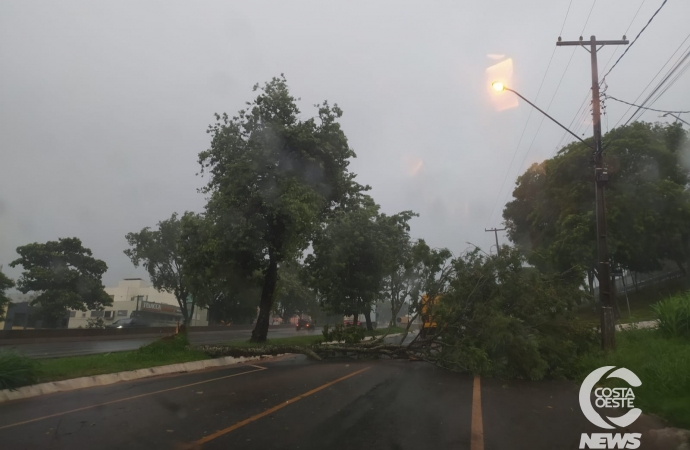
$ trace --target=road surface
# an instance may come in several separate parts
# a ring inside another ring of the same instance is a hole
[[[133,350],[159,339],[159,335],[146,336],[129,339],[80,341],[62,341],[58,339],[52,342],[10,345],[6,346],[0,346],[0,348],[12,348],[32,358],[48,358],[74,356],[122,351]],[[223,330],[225,331],[199,332],[189,332],[190,343],[194,345],[221,343],[240,340],[248,340],[251,335],[251,330]],[[297,331],[292,327],[282,327],[269,329],[268,338],[278,338],[321,333],[321,328],[317,328],[313,331]]]
[[[422,449],[515,450],[568,450],[578,448],[581,433],[602,432],[586,421],[578,406],[578,386],[570,382],[540,382],[485,380],[444,370],[422,362],[372,360],[312,362],[300,355],[198,372],[153,378],[0,403],[0,448],[10,450],[49,449],[175,449],[223,450],[228,449],[365,449],[418,450]],[[644,431],[641,449],[677,448],[651,445],[644,439],[652,434]]]

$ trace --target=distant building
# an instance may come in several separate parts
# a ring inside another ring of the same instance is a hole
[[[37,329],[42,327],[42,321],[36,319],[34,312],[35,312],[35,308],[31,306],[29,301],[22,301],[14,302],[14,301],[8,305],[4,322],[0,322],[0,329],[8,330]],[[59,328],[65,328],[67,325],[67,319],[66,317],[58,327]]]
[[[36,319],[36,307],[30,305],[36,295],[32,292],[27,294],[19,293],[13,293],[7,294],[10,302],[7,306],[7,310],[5,313],[5,320],[0,323],[0,330],[25,329],[33,329],[42,328],[42,321]],[[68,318],[66,314],[64,319],[58,324],[58,328],[67,328]]]
[[[117,287],[107,287],[103,290],[112,298],[113,304],[100,311],[93,310],[84,312],[77,310],[70,311],[68,328],[86,328],[89,319],[103,318],[106,325],[120,319],[131,317],[134,311],[159,311],[163,313],[173,313],[179,310],[179,305],[174,295],[169,293],[159,291],[141,278],[128,278],[120,281]],[[208,310],[196,307],[190,326],[208,326]]]

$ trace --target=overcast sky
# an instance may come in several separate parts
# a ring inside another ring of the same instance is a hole
[[[386,214],[411,209],[421,214],[412,224],[412,235],[460,253],[472,242],[488,251],[494,237],[483,228],[501,225],[502,206],[510,198],[514,181],[530,164],[552,156],[564,132],[535,112],[525,103],[501,110],[504,101],[489,89],[493,64],[512,65],[513,74],[503,73],[510,85],[551,114],[585,136],[591,136],[590,120],[573,120],[591,85],[589,54],[579,47],[554,47],[562,26],[564,41],[594,34],[601,39],[621,39],[625,31],[631,41],[663,1],[659,0],[404,1],[62,1],[0,1],[0,264],[15,279],[21,270],[7,268],[19,245],[76,236],[110,267],[103,282],[111,286],[124,277],[140,275],[122,252],[126,247],[124,235],[186,210],[202,212],[205,201],[195,190],[205,183],[198,173],[197,155],[210,145],[206,130],[216,112],[233,114],[253,98],[252,85],[284,73],[306,119],[317,114],[312,105],[325,99],[343,108],[342,125],[358,158],[350,165],[361,183],[372,185],[372,194]],[[633,102],[690,32],[690,1],[670,0],[607,79],[609,95]],[[690,109],[689,72],[653,106],[664,109]],[[620,120],[627,108],[611,103],[607,107],[609,128]],[[607,46],[599,52],[600,68],[616,53],[611,64],[623,50]],[[643,120],[662,120],[657,113],[646,113]],[[553,55],[541,92],[540,85]]]

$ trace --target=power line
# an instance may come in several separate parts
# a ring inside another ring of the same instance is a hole
[[[570,2],[567,10],[566,15],[563,22],[562,27],[559,33],[559,35],[562,35],[563,30],[571,7],[572,3],[573,0],[570,0]]]
[[[646,1],[647,0],[642,0],[642,1],[636,12],[625,31],[623,34],[626,35],[634,22],[639,13]],[[616,47],[614,51],[609,58],[606,63],[603,70],[606,71],[611,61],[616,54],[619,50],[619,47]],[[600,84],[603,82],[603,78],[601,82],[600,80]]]
[[[581,35],[583,34],[586,27],[588,23],[591,16],[591,14],[597,1],[598,0],[594,0],[591,7],[588,15],[584,25],[580,34]]]
[[[690,67],[690,61],[688,61],[688,65],[687,63],[684,68],[676,75],[650,103],[650,105],[652,105],[672,87],[677,81]]]
[[[658,112],[667,113],[674,113],[679,114],[686,113],[690,113],[690,111],[681,111],[665,110],[655,109],[631,103],[606,94],[603,94],[604,97],[609,99],[635,107],[641,108],[647,110]]]
[[[664,77],[641,104],[643,107],[649,101],[651,97],[655,95],[664,85],[668,80],[681,66],[690,56],[690,49],[688,49],[684,56],[670,69]],[[641,107],[639,107],[633,114],[625,123],[626,126],[637,114],[641,109]],[[672,83],[674,83],[678,78],[676,77]]]
[[[641,92],[632,103],[636,103],[644,93],[659,75],[663,70],[670,62],[676,54],[690,37],[690,33],[686,37],[671,55]],[[616,128],[620,124],[623,119],[628,113],[632,107],[629,107],[623,114],[619,120],[615,123],[614,128]]]
[[[602,78],[602,82],[605,79],[632,47],[641,35],[649,25],[657,14],[658,14],[667,2],[669,0],[663,0],[661,5],[655,12],[630,44],[616,61],[614,64]]]

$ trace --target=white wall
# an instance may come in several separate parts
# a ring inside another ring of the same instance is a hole
[[[179,306],[177,300],[173,294],[165,292],[158,291],[145,280],[136,278],[138,279],[125,279],[120,281],[117,287],[107,287],[103,290],[113,299],[113,305],[105,308],[104,311],[113,311],[110,318],[103,317],[106,324],[111,323],[116,320],[130,317],[131,313],[137,309],[137,296],[141,300],[172,305]],[[92,318],[91,311],[84,312],[80,311],[71,311],[68,328],[73,328],[86,327],[88,319]],[[208,326],[208,311],[197,307],[195,310],[194,317],[191,323],[192,326]],[[121,312],[126,310],[126,315]],[[117,315],[119,310],[121,315]]]

